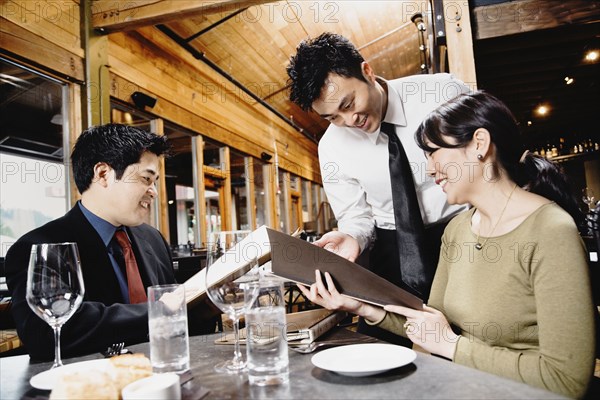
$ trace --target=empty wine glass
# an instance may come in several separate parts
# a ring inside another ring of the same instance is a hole
[[[250,231],[236,232],[221,232],[212,235],[207,247],[206,283],[208,296],[212,302],[232,320],[234,332],[234,359],[217,364],[214,369],[219,372],[236,373],[244,370],[247,364],[242,358],[239,342],[239,319],[255,301],[258,295],[259,284],[258,251],[259,247],[252,240]]]
[[[582,190],[582,199],[584,203],[588,206],[589,211],[591,211],[594,209],[596,202],[595,203],[595,198],[594,191],[590,188],[587,187]]]
[[[55,357],[52,368],[62,366],[60,347],[60,334],[62,325],[74,314],[82,302],[85,290],[80,265],[77,243],[45,243],[32,245],[27,277],[26,296],[27,303],[34,312],[53,328],[55,340]]]

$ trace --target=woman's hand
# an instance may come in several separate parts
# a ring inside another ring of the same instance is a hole
[[[342,310],[350,313],[355,314],[372,321],[376,321],[383,318],[386,315],[384,310],[340,294],[337,290],[330,274],[325,272],[326,285],[323,281],[319,270],[315,270],[315,283],[308,287],[299,284],[298,287],[305,297],[312,302],[330,310]]]
[[[406,316],[407,321],[404,325],[407,336],[412,342],[417,344],[427,351],[447,358],[452,359],[454,355],[459,336],[454,333],[443,313],[436,309],[425,305],[422,311],[400,306],[386,305],[384,310]]]

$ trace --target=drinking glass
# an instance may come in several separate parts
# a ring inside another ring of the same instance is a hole
[[[239,319],[254,302],[258,295],[260,273],[258,267],[259,246],[253,242],[250,231],[235,231],[233,232],[222,232],[211,235],[207,248],[206,283],[208,296],[212,302],[232,320],[234,332],[234,359],[217,364],[214,369],[219,372],[236,373],[244,370],[247,364],[242,358],[239,342]]]
[[[288,349],[286,333],[286,319],[283,280],[273,278],[269,279],[261,279],[258,297],[246,314],[246,324],[247,338],[246,343],[248,371],[248,380],[251,385],[263,386],[283,384],[289,381],[289,368]]]
[[[60,347],[60,334],[62,325],[74,314],[82,302],[85,290],[80,265],[77,243],[44,243],[32,245],[28,271],[27,275],[26,300],[32,311],[50,325],[54,332],[55,342],[55,357],[52,368],[62,366]]]
[[[147,290],[148,294],[148,317],[150,352],[150,359],[154,373],[164,373],[173,372],[181,374],[189,369],[189,341],[187,307],[185,296],[185,290],[182,284],[151,285]]]
[[[587,204],[589,211],[593,210],[595,206],[595,196],[594,191],[590,188],[587,187],[582,190],[582,199],[585,204]]]

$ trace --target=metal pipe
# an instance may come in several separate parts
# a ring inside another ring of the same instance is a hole
[[[303,128],[299,127],[290,119],[277,110],[267,102],[255,94],[216,64],[207,58],[204,54],[193,47],[183,38],[178,35],[169,28],[164,25],[157,25],[156,27],[189,52],[197,59],[202,61],[227,79],[255,100],[275,114],[299,132],[309,139],[316,143],[319,141],[316,138],[305,132]]]
[[[203,29],[187,38],[183,39],[187,42],[194,40],[205,33],[220,25],[235,16],[248,9],[247,8],[247,7],[239,10],[218,21]]]

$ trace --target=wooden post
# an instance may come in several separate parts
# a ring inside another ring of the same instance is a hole
[[[280,210],[280,214],[284,220],[284,225],[283,227],[285,233],[291,233],[292,214],[291,199],[291,174],[286,171],[280,170],[282,177],[282,184],[280,188],[280,194],[282,201],[283,199],[283,206]],[[280,200],[279,204],[281,205],[282,203]],[[286,228],[288,232],[285,232]]]
[[[63,132],[63,144],[64,160],[68,195],[67,208],[70,209],[81,197],[74,182],[70,159],[71,151],[82,130],[81,97],[81,90],[79,85],[75,84],[69,84],[63,94],[63,104],[62,109],[63,115],[68,116],[64,119]]]
[[[316,216],[313,212],[312,186],[312,182],[307,180],[302,180],[302,190],[304,191],[307,204],[306,203],[307,217],[307,221],[313,221]]]
[[[255,230],[257,228],[256,223],[256,206],[255,189],[254,166],[254,161],[252,157],[245,157],[244,160],[245,175],[246,189],[246,198],[247,216],[249,225],[251,230]]]
[[[222,172],[225,173],[225,177],[223,181],[223,195],[220,196],[222,207],[220,207],[221,215],[221,230],[228,231],[232,229],[232,212],[231,177],[230,154],[230,148],[226,146],[221,148],[220,149],[220,163]]]
[[[267,225],[273,229],[278,229],[277,206],[276,202],[277,198],[276,194],[277,188],[277,180],[275,165],[273,164],[267,163],[262,166],[263,170],[265,198],[265,209],[267,220]]]
[[[200,242],[195,245],[202,248],[207,242],[206,209],[205,186],[203,163],[203,152],[204,142],[202,136],[194,136],[192,139],[193,176],[194,194],[194,209],[196,220],[196,228],[195,237],[197,234]]]
[[[159,177],[157,191],[158,189],[158,198],[156,203],[158,208],[158,216],[157,221],[159,230],[167,242],[170,242],[169,222],[168,213],[168,203],[166,187],[165,166],[165,161],[162,156],[159,160]],[[151,132],[160,136],[164,136],[164,121],[161,119],[152,119],[150,123]]]
[[[108,36],[100,36],[94,31],[92,23],[92,0],[82,0],[80,5],[81,9],[81,19],[83,24],[81,41],[84,49],[85,75],[85,89],[82,93],[82,102],[85,106],[87,112],[84,115],[84,126],[89,127],[95,125],[102,125],[110,122],[110,87],[108,57]]]

